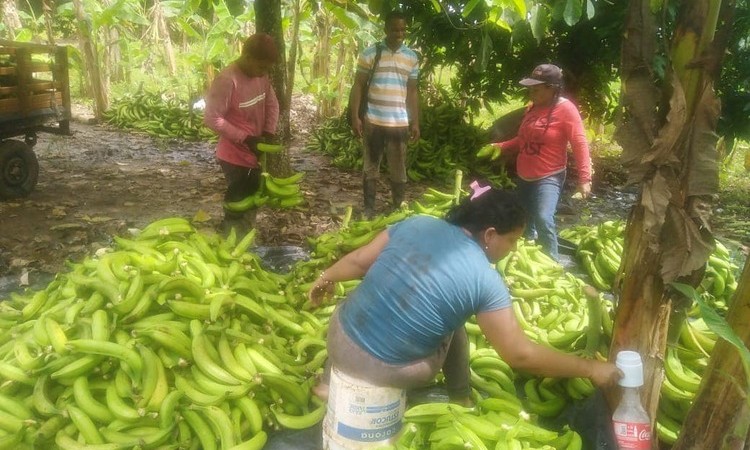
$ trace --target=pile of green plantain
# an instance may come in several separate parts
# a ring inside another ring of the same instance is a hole
[[[120,128],[139,130],[153,136],[165,138],[179,138],[194,141],[199,140],[216,141],[216,134],[203,124],[203,112],[192,108],[187,101],[166,92],[153,92],[145,90],[140,90],[132,94],[126,94],[114,100],[103,116],[108,123]]]
[[[476,155],[478,149],[485,144],[485,133],[477,127],[467,121],[467,110],[443,92],[424,96],[420,113],[420,140],[408,144],[406,165],[408,177],[413,181],[432,181],[443,182],[450,181],[455,171],[460,170],[475,177],[484,179],[499,187],[513,186],[503,165],[491,165]],[[307,144],[307,148],[312,151],[319,151],[332,157],[333,164],[337,167],[349,170],[362,170],[362,140],[355,137],[344,115],[328,120],[316,128]]]
[[[674,443],[677,439],[681,425],[685,418],[699,387],[702,376],[706,369],[711,352],[717,340],[716,334],[708,328],[696,304],[687,311],[686,318],[680,323],[677,341],[669,344],[664,360],[664,366],[666,378],[662,385],[656,427],[658,438],[668,444]],[[607,221],[594,226],[581,225],[563,230],[559,234],[577,245],[577,257],[582,267],[594,285],[603,290],[611,290],[616,274],[620,267],[624,239],[625,223],[621,221]],[[705,304],[710,305],[719,315],[724,315],[737,288],[736,277],[740,268],[734,262],[726,245],[716,240],[714,252],[710,255],[703,280],[696,290]]]
[[[280,274],[265,270],[259,257],[250,251],[255,234],[220,236],[199,231],[186,219],[172,217],[153,222],[132,237],[115,237],[112,246],[70,266],[43,289],[14,294],[0,303],[0,448],[121,449],[146,448],[261,449],[274,430],[308,428],[322,421],[326,408],[310,391],[326,360],[325,333],[335,302],[312,309],[305,294],[321,272],[340,256],[370,241],[390,224],[417,213],[440,217],[465,194],[458,175],[452,193],[429,188],[422,197],[391,214],[353,222],[349,208],[337,230],[310,239],[311,258],[296,263],[288,273]],[[595,390],[589,381],[581,378],[565,380],[534,377],[513,370],[490,348],[473,317],[466,326],[470,339],[471,383],[475,408],[443,404],[412,405],[406,412],[404,430],[393,449],[447,448],[467,442],[474,448],[582,448],[581,436],[573,430],[543,427],[544,419],[557,417],[569,404],[589,397]],[[601,295],[588,293],[584,281],[568,273],[532,242],[521,242],[517,251],[496,265],[507,280],[519,322],[530,339],[566,351],[605,359],[611,337],[613,305]],[[678,343],[668,351],[657,432],[663,441],[673,441],[696,390],[716,338],[696,314],[686,320]],[[359,281],[336,284],[336,300],[341,300]]]

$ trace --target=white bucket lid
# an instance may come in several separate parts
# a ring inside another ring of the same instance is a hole
[[[623,387],[639,387],[644,384],[643,375],[643,367],[640,355],[634,351],[625,350],[618,352],[616,359],[616,366],[623,372],[624,376],[620,379],[618,384]]]

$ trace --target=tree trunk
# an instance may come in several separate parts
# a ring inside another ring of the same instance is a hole
[[[357,55],[352,60],[351,43],[351,39],[342,39],[338,44],[337,61],[335,66],[337,73],[338,82],[336,88],[336,93],[332,107],[333,111],[333,115],[339,115],[348,104],[348,94],[346,91],[346,87],[351,85],[353,81],[351,61],[356,61]]]
[[[748,432],[748,378],[750,374],[746,373],[744,364],[748,363],[733,345],[720,338],[712,352],[709,364],[696,397],[685,420],[677,442],[673,445],[673,450],[702,449],[742,449]],[[750,346],[750,258],[748,258],[731,304],[726,316],[730,326],[746,346]]]
[[[330,20],[327,13],[323,8],[319,8],[315,13],[314,18],[315,22],[314,26],[317,39],[312,71],[312,79],[317,81],[321,86],[329,86],[330,58]],[[326,100],[325,96],[319,95],[317,109],[321,118],[329,117],[330,101]]]
[[[84,61],[88,75],[89,84],[94,101],[94,114],[97,120],[101,120],[104,112],[108,107],[107,89],[100,71],[99,70],[99,60],[97,50],[92,38],[91,24],[85,14],[81,0],[73,0],[74,8],[78,24],[77,24],[79,39]]]
[[[42,6],[43,14],[47,36],[48,43],[51,45],[55,45],[55,38],[53,32],[52,25],[54,20],[54,16],[55,0],[42,0]]]
[[[609,359],[614,359],[618,350],[635,349],[641,354],[643,361],[645,383],[641,390],[642,402],[653,421],[656,417],[661,383],[664,377],[660,361],[663,357],[666,346],[671,305],[671,301],[664,297],[664,281],[653,268],[658,267],[661,254],[652,249],[649,238],[642,228],[645,212],[643,206],[635,206],[632,211],[628,220],[625,238],[625,250],[622,264],[623,272],[628,274],[627,281],[623,283],[617,310]],[[609,405],[613,407],[620,401],[615,396],[620,392],[614,392]],[[638,283],[629,281],[638,279]]]
[[[7,30],[8,39],[13,40],[22,26],[18,12],[17,6],[15,0],[0,0],[0,11],[2,14],[2,20]]]
[[[162,41],[165,53],[165,58],[167,65],[169,75],[174,76],[177,70],[176,65],[176,61],[168,26],[164,17],[162,8],[159,0],[154,0],[152,8],[152,25],[154,28],[154,34],[157,39],[153,42],[158,45]]]
[[[640,352],[644,360],[645,385],[642,389],[643,402],[651,418],[655,420],[663,374],[663,364],[673,292],[666,288],[669,282],[677,281],[696,286],[702,277],[706,262],[715,245],[709,226],[710,200],[718,191],[718,170],[715,133],[720,107],[713,90],[713,82],[717,73],[713,64],[720,59],[725,47],[712,44],[721,0],[700,0],[682,3],[668,55],[668,70],[660,87],[655,87],[653,81],[656,77],[650,68],[656,54],[658,12],[652,13],[649,0],[631,0],[622,51],[622,117],[615,136],[623,148],[622,158],[631,182],[641,184],[641,195],[628,221],[621,274],[616,281],[620,296],[610,356],[613,360],[619,350],[632,349]],[[609,405],[615,404],[616,392],[608,392]]]
[[[280,104],[279,132],[284,142],[288,143],[291,137],[290,122],[290,106],[287,95],[285,46],[281,21],[281,6],[279,0],[256,0],[254,4],[256,19],[256,30],[271,35],[276,42],[279,54],[278,61],[272,73],[273,86]],[[283,175],[289,173],[289,154],[287,149],[280,153],[269,155],[267,171],[275,175]]]
[[[300,10],[300,0],[292,0],[292,32],[290,40],[289,55],[286,72],[288,81],[287,85],[288,87],[286,95],[286,104],[291,105],[292,95],[293,94],[296,71],[297,54],[299,47]]]
[[[119,31],[116,25],[107,25],[102,25],[101,36],[103,36],[104,44],[102,50],[102,65],[105,72],[101,75],[108,85],[111,81],[121,81],[125,79],[123,65],[120,49],[120,38]],[[104,0],[103,3],[106,8],[113,6],[113,0]]]

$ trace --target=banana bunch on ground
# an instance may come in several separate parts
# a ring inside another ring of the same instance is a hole
[[[243,212],[254,208],[258,208],[265,205],[276,208],[292,208],[302,205],[305,200],[299,183],[304,176],[304,172],[297,172],[287,177],[275,177],[263,171],[261,187],[257,192],[241,200],[233,202],[225,202],[223,206],[226,210],[234,212]]]
[[[569,228],[560,231],[559,235],[577,245],[577,258],[590,277],[593,284],[599,289],[607,291],[611,290],[615,277],[620,267],[623,250],[625,223],[621,221],[607,221],[594,226],[587,226],[583,225]],[[719,311],[726,311],[728,303],[737,288],[737,282],[736,277],[740,268],[732,261],[729,249],[716,239],[716,248],[709,258],[704,277],[698,288],[698,292],[703,294],[704,300]]]
[[[503,360],[497,354],[490,346],[474,349],[470,353],[470,381],[472,388],[477,391],[474,397],[481,398],[487,396],[501,398],[507,397],[509,394],[516,398],[517,394],[515,386],[516,375],[512,368]]]
[[[447,403],[426,403],[413,406],[407,409],[404,416],[405,426],[397,442],[392,447],[396,449],[448,449],[461,448],[484,449],[562,449],[576,450],[581,449],[583,444],[580,434],[567,428],[560,433],[549,430],[537,424],[529,415],[525,413],[519,400],[513,394],[502,397],[492,397],[481,400],[475,408],[468,408]]]
[[[114,237],[114,246],[71,266],[68,272],[61,273],[43,290],[14,294],[0,304],[0,439],[5,447],[78,449],[85,448],[226,448],[262,449],[269,431],[277,428],[306,429],[323,419],[325,406],[310,396],[310,386],[326,359],[324,332],[333,308],[321,308],[312,313],[294,307],[303,295],[287,276],[264,271],[257,256],[246,251],[254,239],[254,230],[241,238],[232,233],[226,238],[198,233],[187,220],[169,217],[146,226],[135,238]]]
[[[570,404],[572,400],[579,400],[587,398],[593,394],[595,389],[592,383],[586,378],[574,378],[564,381],[560,379],[552,378],[530,378],[523,383],[523,391],[525,395],[524,403],[526,410],[541,417],[552,418],[559,416],[566,407]]]
[[[271,430],[279,428],[308,428],[321,420],[326,409],[310,395],[310,388],[326,357],[325,334],[333,306],[308,310],[306,294],[318,274],[343,254],[367,243],[390,224],[418,212],[413,204],[371,221],[352,222],[350,208],[338,230],[310,240],[314,257],[296,264],[285,276],[263,270],[258,257],[247,251],[255,234],[221,236],[200,234],[185,219],[169,218],[152,223],[131,239],[115,237],[113,246],[61,272],[45,290],[12,295],[0,304],[0,440],[23,447],[78,449],[82,444],[123,446],[228,448],[241,442],[244,448],[261,448]],[[471,350],[471,385],[480,406],[465,419],[463,441],[487,446],[577,448],[572,432],[554,433],[532,442],[523,431],[535,418],[555,417],[568,403],[588,397],[594,390],[588,380],[521,379],[489,346],[473,318],[467,324]],[[511,289],[514,310],[526,334],[542,344],[604,358],[612,326],[611,303],[587,292],[583,281],[567,273],[536,246],[521,242],[516,252],[496,264]],[[657,431],[663,441],[676,436],[717,338],[699,317],[689,317],[680,333],[680,344],[668,353]],[[413,420],[402,437],[403,449],[425,444],[448,448],[457,438],[432,433],[449,421],[435,417],[427,425]],[[477,435],[468,421],[489,414],[493,424],[503,424],[489,413],[511,407],[520,418],[501,426],[503,434]],[[419,203],[437,215],[464,195],[459,174],[452,194],[429,188]],[[358,280],[336,284],[336,294],[342,298],[357,285]]]
[[[447,193],[431,187],[428,187],[420,198],[413,201],[409,206],[415,214],[426,215],[440,218],[444,217],[448,210],[457,204],[465,193],[461,191],[458,197],[455,193]]]
[[[701,376],[687,365],[682,363],[675,348],[671,347],[667,349],[664,361],[665,379],[661,388],[661,396],[657,412],[656,432],[660,440],[668,444],[673,444],[676,440],[683,422],[686,417],[701,381]],[[700,373],[704,372],[700,369]]]
[[[268,198],[268,204],[273,207],[284,208],[292,208],[301,205],[305,200],[299,184],[305,172],[299,172],[287,177],[275,177],[266,172],[263,172],[263,191]]]
[[[611,303],[595,292],[587,294],[587,288],[582,280],[564,272],[562,266],[550,259],[539,247],[528,242],[520,242],[517,251],[497,263],[497,268],[504,276],[511,291],[514,311],[523,330],[533,341],[569,352],[576,352],[605,361],[612,330]],[[567,379],[530,378],[521,380],[490,346],[473,317],[466,324],[471,352],[471,385],[480,395],[495,398],[509,395],[517,396],[517,385],[523,385],[524,410],[539,417],[551,418],[559,416],[564,409],[573,402],[585,399],[594,394],[595,388],[588,379],[579,378]]]
[[[362,144],[360,140],[355,138],[351,129],[351,126],[344,115],[328,119],[316,127],[306,145],[307,151],[321,152],[331,157],[333,165],[341,169],[354,170],[361,170],[363,164],[362,159]]]
[[[661,396],[657,412],[656,431],[660,440],[668,444],[672,444],[676,441],[683,423],[691,406],[707,367],[710,353],[717,340],[717,336],[710,330],[701,318],[688,317],[682,324],[677,345],[668,347],[664,359],[664,365],[665,379],[661,388]]]
[[[339,229],[325,233],[317,237],[308,239],[308,244],[312,248],[313,266],[325,268],[342,255],[367,244],[388,226],[404,219],[414,214],[424,214],[437,217],[441,217],[465,195],[465,191],[461,187],[463,176],[462,171],[456,171],[454,175],[454,184],[453,193],[447,193],[434,188],[428,188],[421,198],[405,204],[400,208],[386,215],[381,215],[369,220],[351,220],[352,209],[348,207]],[[304,270],[296,276],[298,280],[307,278],[311,270],[309,265],[303,265]]]
[[[520,325],[528,337],[537,342],[568,352],[585,350],[591,357],[599,353],[602,358],[607,352],[608,342],[605,338],[611,335],[612,326],[611,305],[604,301],[600,295],[586,296],[586,283],[569,273],[565,273],[562,266],[547,256],[539,246],[524,241],[519,243],[516,251],[496,264],[498,271],[504,275],[513,299],[513,307]]]
[[[468,111],[447,94],[437,92],[430,96],[425,96],[425,104],[421,107],[422,115],[420,123],[422,137],[419,141],[410,143],[407,154],[407,172],[413,181],[432,180],[450,180],[454,170],[459,169],[485,179],[495,185],[506,187],[513,185],[503,167],[489,167],[484,160],[479,160],[474,152],[483,138],[483,132],[477,127],[467,121]]]
[[[593,395],[595,389],[591,381],[585,378],[558,379],[548,378],[529,378],[521,381],[510,366],[498,356],[494,349],[487,347],[482,347],[471,352],[470,361],[470,379],[472,388],[476,390],[475,398],[494,398],[507,400],[512,398],[530,414],[540,417],[549,418],[557,417],[571,402],[585,399]],[[523,401],[519,399],[517,384],[523,386]]]
[[[452,193],[448,193],[432,187],[427,188],[420,199],[414,201],[410,204],[410,208],[415,214],[428,215],[440,218],[444,217],[448,210],[460,203],[463,198],[467,195],[466,191],[462,189],[463,175],[463,171],[457,169],[454,174]]]
[[[623,249],[625,223],[621,221],[606,221],[595,226],[581,226],[560,230],[560,236],[572,242],[577,245],[576,256],[590,277],[594,286],[600,290],[611,291],[614,280],[620,266]]]
[[[322,258],[332,261],[339,257],[372,241],[376,236],[390,225],[403,220],[411,214],[407,209],[399,209],[387,215],[381,215],[371,220],[359,220],[349,221],[347,225],[338,230],[322,234],[317,239],[309,239],[308,242],[313,250],[313,257]]]
[[[719,241],[715,241],[715,250],[709,258],[704,277],[697,290],[716,310],[726,311],[729,303],[737,288],[737,284],[736,275],[740,268],[733,262],[729,251],[727,247]]]
[[[202,111],[193,110],[187,101],[166,92],[150,92],[142,90],[133,94],[126,94],[112,102],[108,110],[103,114],[106,121],[120,128],[134,129],[139,130],[151,135],[166,138],[180,138],[188,140],[216,140],[216,134],[204,125]]]
[[[665,379],[661,388],[661,394],[656,421],[656,432],[659,439],[669,445],[676,441],[682,424],[696,394],[717,338],[699,315],[699,309],[697,305],[688,311],[688,316],[680,327],[678,342],[667,349],[664,360]],[[604,287],[609,286],[613,277],[613,268],[619,267],[620,261],[615,253],[622,248],[622,224],[616,222],[590,227],[581,226],[561,231],[561,236],[579,245],[579,255],[592,280]],[[709,258],[705,276],[698,288],[704,300],[721,314],[726,311],[728,302],[733,295],[737,285],[735,275],[738,268],[733,262],[729,250],[720,242],[716,240],[716,249]],[[602,310],[602,324],[611,337],[611,315]],[[605,311],[612,307],[603,303]]]
[[[408,143],[406,168],[409,178],[414,181],[436,180],[449,181],[456,169],[474,174],[499,186],[512,186],[512,182],[503,167],[488,167],[485,160],[479,160],[473,150],[478,147],[482,136],[482,130],[466,121],[467,111],[446,95],[435,94],[435,98],[425,98],[421,108],[421,138],[417,141]],[[358,170],[362,167],[362,146],[361,139],[355,137],[347,120],[343,116],[328,120],[314,131],[312,138],[307,145],[308,150],[322,152],[331,156],[333,164],[340,168]]]

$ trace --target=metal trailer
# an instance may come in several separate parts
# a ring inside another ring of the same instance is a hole
[[[0,40],[0,200],[27,196],[34,188],[38,179],[39,166],[33,147],[36,143],[38,131],[70,136],[70,125],[71,111],[67,51],[66,47]],[[23,136],[23,140],[11,138]]]

